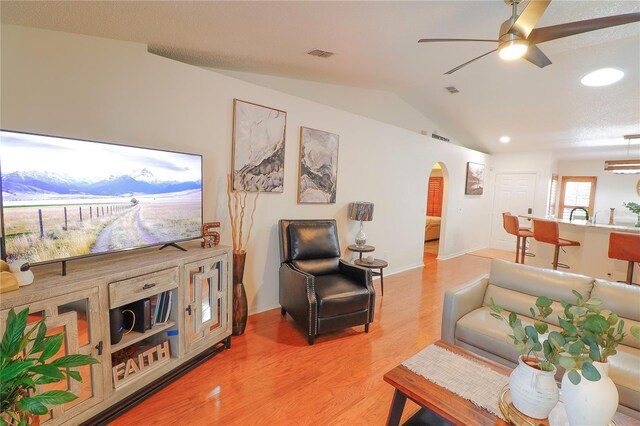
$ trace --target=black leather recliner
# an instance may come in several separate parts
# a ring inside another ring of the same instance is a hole
[[[335,219],[325,220],[279,220],[280,255],[281,263],[279,275],[279,297],[282,315],[288,314],[306,330],[309,345],[313,345],[316,335],[322,333],[364,324],[366,333],[374,317],[375,295],[371,270],[353,265],[341,259]]]

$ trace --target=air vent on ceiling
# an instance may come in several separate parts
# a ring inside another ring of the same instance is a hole
[[[307,54],[314,56],[320,57],[322,58],[326,58],[331,56],[334,55],[334,52],[325,51],[320,49],[314,49],[312,50],[307,52]]]
[[[459,93],[459,90],[454,86],[447,86],[449,87],[445,87],[445,88],[448,92],[452,94]]]

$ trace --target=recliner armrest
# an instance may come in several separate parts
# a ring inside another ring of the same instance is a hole
[[[282,263],[280,267],[279,301],[282,308],[284,309],[302,325],[306,328],[309,336],[315,336],[317,329],[316,321],[317,303],[313,276],[298,269],[288,263]]]
[[[447,342],[455,344],[455,328],[459,319],[470,312],[481,307],[489,280],[489,275],[485,274],[454,289],[446,291],[444,299],[443,313],[441,331],[441,339]]]
[[[373,290],[373,279],[371,270],[369,268],[365,268],[354,265],[340,258],[339,265],[340,273],[341,273],[347,276],[357,283],[367,287]]]

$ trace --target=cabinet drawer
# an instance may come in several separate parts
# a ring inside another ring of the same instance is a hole
[[[110,308],[116,308],[138,300],[146,298],[164,291],[178,287],[178,268],[172,268],[120,281],[109,283],[109,294]]]

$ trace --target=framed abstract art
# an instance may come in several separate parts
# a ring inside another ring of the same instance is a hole
[[[240,190],[283,193],[285,141],[286,127],[286,112],[245,101],[234,99],[232,163],[233,177],[233,190]]]
[[[339,136],[335,134],[305,127],[300,128],[300,152],[299,181],[298,204],[329,204],[336,203],[338,162],[338,154]]]

